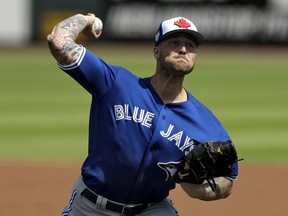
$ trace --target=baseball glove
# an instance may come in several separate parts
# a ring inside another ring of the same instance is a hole
[[[178,183],[185,182],[197,184],[202,184],[206,179],[209,184],[212,190],[214,191],[216,187],[215,183],[214,178],[222,176],[224,177],[229,175],[232,170],[232,164],[239,161],[235,147],[231,141],[224,142],[216,141],[211,141],[197,144],[185,157],[183,161],[182,166],[179,170],[173,177],[175,182]]]

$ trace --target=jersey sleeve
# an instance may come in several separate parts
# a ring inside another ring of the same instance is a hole
[[[189,93],[188,92],[190,102],[193,104],[193,115],[194,119],[196,115],[198,118],[199,123],[194,125],[196,126],[193,129],[195,136],[194,136],[199,143],[215,140],[226,142],[227,141],[232,141],[232,139],[223,125],[220,121],[211,110],[199,101],[193,96]],[[232,168],[231,172],[228,176],[224,176],[227,178],[231,180],[236,180],[238,176],[238,162],[236,162],[232,164]],[[201,126],[202,124],[202,127],[198,127]]]
[[[238,162],[235,162],[232,166],[232,170],[231,173],[226,177],[231,180],[236,180],[238,176]]]
[[[100,96],[104,94],[112,87],[117,76],[118,71],[119,67],[112,65],[108,64],[101,59],[97,57],[90,51],[83,47],[81,53],[76,62],[70,65],[64,66],[58,63],[59,68],[68,74],[90,93],[97,96]]]

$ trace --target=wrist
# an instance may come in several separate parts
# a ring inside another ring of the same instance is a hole
[[[94,24],[92,23],[94,23],[96,18],[94,14],[90,13],[86,14],[88,15],[83,15],[86,20],[87,24],[87,26],[92,25]]]

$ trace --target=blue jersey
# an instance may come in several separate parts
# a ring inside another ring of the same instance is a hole
[[[89,126],[89,148],[88,155],[82,167],[82,174],[84,181],[88,187],[97,193],[109,199],[123,203],[147,203],[160,201],[169,195],[169,191],[176,187],[170,177],[176,172],[177,165],[183,158],[197,143],[211,140],[226,141],[231,139],[221,124],[209,109],[187,92],[188,101],[179,103],[163,103],[150,83],[150,78],[141,78],[133,74],[124,68],[106,63],[83,47],[81,55],[74,64],[66,66],[59,66],[85,88],[92,96]],[[238,165],[236,162],[229,178],[235,178],[238,174]]]

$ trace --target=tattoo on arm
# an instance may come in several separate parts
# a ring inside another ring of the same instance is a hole
[[[76,61],[80,54],[81,46],[75,43],[76,40],[80,32],[87,26],[87,22],[85,18],[81,15],[76,15],[61,22],[55,26],[52,32],[48,37],[48,45],[52,54],[57,61],[59,63],[63,65],[68,65]]]

